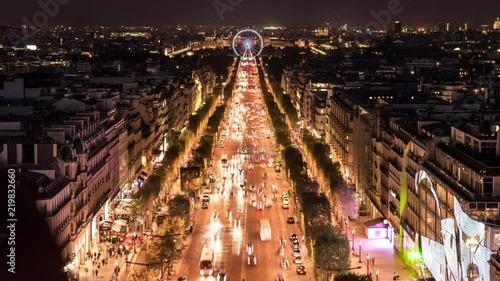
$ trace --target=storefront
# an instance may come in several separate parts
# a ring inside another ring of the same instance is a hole
[[[103,242],[110,242],[111,240],[111,231],[113,223],[113,221],[102,221],[99,223],[99,227],[100,241]]]

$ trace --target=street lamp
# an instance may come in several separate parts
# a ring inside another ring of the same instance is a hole
[[[375,274],[376,272],[376,281],[380,280],[378,279],[379,269],[376,269]]]
[[[367,263],[367,275],[369,275],[369,273],[370,269],[369,271],[370,265],[370,258],[369,254],[366,255]]]
[[[361,242],[362,244],[361,240],[362,239],[358,240],[359,250],[359,259],[358,263],[362,263],[361,256],[362,252],[361,254]]]
[[[354,251],[354,241],[355,243],[354,239],[355,229],[352,229],[351,234],[352,232],[352,251]]]

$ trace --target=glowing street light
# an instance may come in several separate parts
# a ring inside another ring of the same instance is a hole
[[[362,263],[361,256],[362,255],[361,250],[361,240],[362,239],[358,240],[359,250],[359,259],[358,263]]]
[[[352,232],[352,251],[354,251],[354,241],[355,243],[354,239],[355,229],[352,229],[351,234]]]
[[[369,275],[370,267],[370,258],[369,254],[366,255],[367,263],[367,275]]]

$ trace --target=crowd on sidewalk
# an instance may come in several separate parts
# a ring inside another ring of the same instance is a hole
[[[131,251],[124,250],[120,245],[103,242],[95,246],[92,250],[87,253],[84,263],[80,267],[80,281],[100,279],[113,281],[118,279],[122,266],[131,259],[135,252],[133,247]],[[136,247],[141,247],[141,240],[135,237]]]

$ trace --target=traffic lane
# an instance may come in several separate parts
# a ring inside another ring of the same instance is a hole
[[[210,242],[209,231],[210,231],[209,226],[210,219],[212,212],[216,209],[213,205],[209,203],[209,209],[200,209],[197,215],[197,219],[194,225],[191,242],[185,258],[185,263],[181,270],[181,275],[186,275],[188,280],[196,280],[200,279],[200,272],[199,261],[201,256],[201,252],[205,244],[210,245],[211,241]]]
[[[278,252],[278,244],[279,238],[277,234],[283,226],[283,216],[274,210],[275,206],[261,210],[257,210],[257,208],[249,205],[247,213],[247,225],[248,231],[246,232],[247,240],[254,245],[255,253],[257,260],[257,266],[251,266],[247,265],[247,270],[245,275],[248,280],[273,280],[270,278],[275,278],[280,271]],[[266,218],[270,219],[272,236],[271,241],[260,241],[260,230],[259,219]],[[260,175],[251,183],[257,186],[261,186],[265,182]],[[250,194],[255,194],[257,203],[263,202],[262,196],[258,196],[255,191]],[[261,175],[266,169],[256,168],[255,171]],[[248,200],[250,205],[252,195],[250,195]]]
[[[215,196],[219,198],[214,203],[214,208],[219,215],[218,223],[220,224],[220,228],[215,230],[217,239],[216,239],[214,244],[215,254],[215,264],[217,269],[226,271],[228,278],[238,276],[241,271],[242,247],[242,236],[241,234],[245,227],[245,206],[243,201],[236,195],[235,197],[226,195],[222,196]]]

